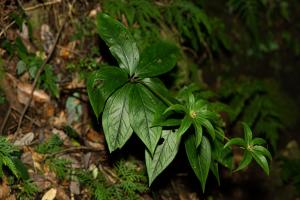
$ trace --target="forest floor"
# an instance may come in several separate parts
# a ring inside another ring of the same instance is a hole
[[[20,5],[14,1],[0,1],[0,21],[1,25],[0,42],[7,41],[13,44],[9,53],[7,49],[0,48],[1,82],[1,93],[3,100],[0,104],[0,133],[20,149],[20,159],[28,169],[30,179],[37,188],[31,190],[34,194],[20,195],[29,191],[19,181],[12,182],[9,174],[5,174],[0,185],[0,199],[40,199],[55,199],[59,200],[78,199],[94,199],[97,192],[117,193],[121,195],[127,195],[126,186],[126,170],[134,176],[139,176],[136,180],[133,191],[134,198],[170,200],[227,199],[295,199],[295,192],[289,184],[285,185],[280,179],[277,169],[280,163],[273,162],[271,175],[267,178],[255,165],[251,165],[249,169],[238,174],[231,174],[221,171],[223,179],[219,187],[215,181],[209,181],[205,196],[201,193],[199,184],[190,169],[181,167],[185,161],[179,154],[174,163],[154,184],[150,190],[147,185],[143,156],[135,150],[139,148],[134,137],[122,150],[112,154],[108,152],[101,126],[101,122],[96,119],[89,104],[84,81],[80,72],[74,65],[83,65],[87,63],[80,63],[85,57],[93,51],[92,46],[100,41],[90,36],[88,24],[79,24],[83,18],[94,20],[95,13],[101,10],[98,4],[89,3],[82,1],[77,3],[66,1],[53,1],[50,5],[46,4],[29,1]],[[24,19],[17,17],[13,20],[9,17],[13,13],[19,12],[20,7],[25,11],[24,17],[30,16],[33,23],[31,27],[23,23]],[[299,151],[296,143],[291,143],[289,147],[282,150],[283,155]],[[38,68],[26,68],[24,63],[20,61],[20,55],[28,59],[33,65],[38,63]],[[80,180],[83,176],[76,176],[76,172],[95,175],[101,174],[101,179],[87,177],[86,180]],[[101,62],[100,56],[92,61],[86,61],[89,65]],[[42,68],[41,75],[32,76],[32,74]],[[80,34],[83,39],[79,40],[73,35]],[[32,92],[38,84],[41,88]],[[37,81],[37,85],[33,82],[41,78],[42,82]],[[51,84],[52,79],[56,81],[56,85]],[[102,189],[94,184],[103,185]],[[24,46],[20,45],[19,38]],[[46,70],[51,67],[51,72]],[[83,28],[79,26],[88,26]]]

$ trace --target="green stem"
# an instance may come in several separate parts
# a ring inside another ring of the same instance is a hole
[[[230,141],[230,139],[224,135],[220,134],[218,131],[214,131],[226,140],[229,141]]]

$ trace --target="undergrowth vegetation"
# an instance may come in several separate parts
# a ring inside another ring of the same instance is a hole
[[[300,184],[299,171],[299,156],[285,155],[285,143],[297,141],[296,131],[299,118],[297,100],[300,100],[298,74],[300,50],[299,30],[295,24],[299,22],[298,1],[236,0],[205,1],[177,0],[153,1],[149,0],[106,0],[102,1],[51,1],[33,6],[34,1],[1,2],[0,13],[0,101],[1,122],[0,155],[0,198],[4,198],[1,188],[11,187],[8,193],[16,192],[15,199],[33,199],[42,198],[53,188],[59,188],[72,197],[81,198],[88,191],[87,199],[142,199],[144,195],[155,196],[155,190],[168,182],[175,188],[173,180],[164,180],[171,176],[166,167],[172,170],[180,159],[180,168],[185,169],[187,164],[199,182],[196,193],[205,199],[214,188],[209,180],[213,175],[218,184],[222,186],[222,179],[229,179],[237,175],[231,173],[249,168],[254,169],[252,162],[268,175],[262,179],[269,180],[279,167],[281,182],[293,185],[296,191]],[[41,174],[50,175],[51,184],[43,187],[36,180]],[[19,144],[25,132],[32,132],[30,141]],[[134,156],[142,151],[144,163]],[[135,154],[126,161],[127,153],[131,154]],[[254,172],[244,170],[241,174]]]

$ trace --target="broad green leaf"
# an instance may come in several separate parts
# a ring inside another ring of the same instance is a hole
[[[251,163],[252,159],[251,153],[249,151],[245,151],[243,157],[243,158],[240,163],[238,168],[235,170],[234,170],[235,172],[243,169],[249,165]]]
[[[189,162],[194,172],[200,181],[202,188],[203,192],[205,190],[205,186],[209,171],[211,163],[211,148],[209,140],[204,136],[203,136],[200,147],[198,149],[196,146],[196,139],[194,134],[191,134],[186,138],[185,143],[185,147]]]
[[[102,123],[106,139],[108,146],[110,152],[122,147],[132,135],[133,131],[130,125],[129,114],[129,99],[128,94],[130,93],[132,85],[131,84],[127,84],[119,89],[108,99],[103,112],[102,119]]]
[[[264,139],[260,138],[254,138],[251,143],[254,145],[261,145],[266,143],[266,141]]]
[[[134,131],[147,147],[151,154],[153,154],[161,135],[162,129],[161,127],[152,127],[154,119],[154,113],[159,112],[164,109],[164,105],[146,88],[141,84],[134,84],[132,89],[129,95],[129,107],[130,113],[129,111],[130,124]]]
[[[201,143],[203,132],[203,130],[201,125],[198,121],[197,123],[197,119],[195,119],[194,121],[193,119],[193,124],[195,128],[195,132],[196,136],[195,139],[196,137],[196,146],[198,149],[198,147]]]
[[[148,150],[146,150],[145,155],[145,157],[147,169],[149,180],[149,186],[159,174],[172,162],[176,155],[177,154],[180,142],[180,138],[177,137],[177,133],[170,130],[164,130],[162,133],[162,137],[164,140],[162,144],[158,145],[152,157]]]
[[[125,68],[131,77],[133,75],[138,64],[139,60],[139,52],[136,44],[133,38],[127,29],[124,25],[113,18],[100,12],[97,16],[97,30],[101,38],[105,41],[109,48],[112,54],[117,60],[121,68]]]
[[[180,126],[177,132],[178,137],[181,137],[189,128],[191,126],[192,122],[191,118],[186,115],[181,121],[181,122]]]
[[[97,118],[98,118],[100,114],[103,110],[105,103],[108,97],[117,89],[127,82],[128,76],[125,71],[121,69],[116,67],[108,66],[104,66],[99,69],[99,70],[92,73],[89,77],[87,81],[87,90],[90,102],[94,112]]]
[[[244,128],[245,141],[247,145],[250,144],[251,144],[252,138],[252,132],[250,128],[246,123],[242,123],[242,124]]]
[[[136,75],[141,78],[157,76],[165,73],[169,71],[175,66],[179,52],[178,48],[174,45],[170,43],[162,41],[161,41],[149,46],[142,52],[140,61],[136,70]]]
[[[272,157],[269,151],[265,147],[261,146],[255,146],[252,148],[254,152],[255,150],[256,152],[261,154],[265,156],[271,160],[272,160]]]
[[[234,139],[230,139],[224,146],[224,148],[228,148],[226,147],[233,145],[244,146],[245,148],[246,144],[245,141],[241,138],[232,138]]]
[[[208,132],[214,141],[215,137],[215,132],[214,128],[209,120],[206,119],[200,116],[197,116],[197,119],[196,119],[198,123],[199,123],[206,128]]]
[[[210,169],[215,177],[217,181],[219,186],[220,186],[220,179],[219,174],[218,163],[216,161],[212,161],[211,164]]]
[[[157,95],[162,96],[172,103],[176,103],[176,99],[172,97],[172,96],[169,91],[161,80],[157,78],[144,78],[143,80],[142,78],[142,83],[146,85],[153,93]]]
[[[263,169],[268,176],[269,174],[269,167],[266,157],[259,152],[254,150],[250,152],[252,153],[251,154],[255,160]]]

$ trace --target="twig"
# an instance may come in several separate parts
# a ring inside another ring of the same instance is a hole
[[[55,1],[51,1],[35,5],[31,7],[24,8],[25,11],[31,11],[37,9],[41,7],[43,7],[51,5],[58,3],[60,3],[63,1],[59,0],[53,0]]]
[[[82,146],[78,147],[72,147],[65,149],[62,150],[57,152],[52,153],[47,155],[46,157],[52,157],[56,155],[63,154],[75,151],[81,150],[92,151],[96,152],[99,151],[103,151],[103,149],[93,148],[91,147]]]
[[[17,0],[17,2],[19,6],[22,10],[24,12],[25,11],[21,1],[19,0]]]
[[[9,116],[11,112],[11,106],[9,106],[8,111],[7,109],[6,115],[2,123],[0,131],[0,135],[2,135],[6,124],[8,120]]]
[[[58,32],[51,50],[45,61],[43,63],[36,74],[35,77],[34,81],[32,85],[32,89],[30,95],[30,96],[20,116],[20,117],[17,128],[16,133],[18,133],[20,129],[24,116],[32,101],[34,91],[37,85],[38,81],[39,78],[42,72],[43,72],[46,65],[50,60],[53,54],[60,37],[61,33],[66,22],[66,19]]]
[[[4,28],[2,30],[0,33],[0,39],[1,37],[11,26],[15,24],[15,20],[13,21]]]
[[[24,116],[24,117],[29,120],[34,124],[39,127],[41,127],[41,124],[33,119],[27,115]],[[21,113],[21,111],[16,108],[12,106],[11,105],[11,109],[15,111],[20,115]]]

